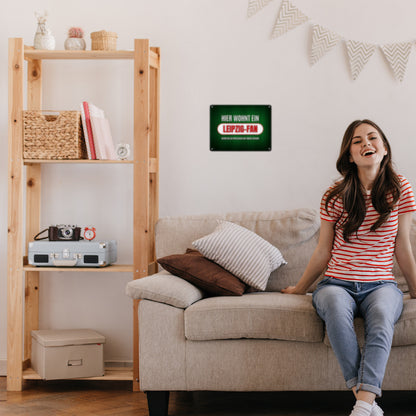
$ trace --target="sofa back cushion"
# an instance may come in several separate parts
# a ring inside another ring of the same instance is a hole
[[[294,209],[296,210],[261,212],[249,212],[231,213],[220,215],[203,215],[161,218],[156,225],[156,253],[157,259],[168,255],[184,253],[193,241],[214,231],[218,220],[224,220],[236,223],[253,231],[279,249],[288,264],[279,268],[271,274],[266,291],[279,291],[283,288],[297,283],[307,264],[318,241],[320,221],[318,213],[311,209]]]

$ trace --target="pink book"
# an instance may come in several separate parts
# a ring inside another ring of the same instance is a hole
[[[86,146],[88,159],[91,159],[91,153],[90,148],[86,123],[84,107],[82,103],[82,101],[80,105],[81,115],[82,127],[83,131],[84,141]]]
[[[87,135],[86,140],[88,140],[89,147],[90,151],[91,159],[97,159],[96,154],[93,137],[93,133],[91,124],[91,120],[90,115],[88,103],[85,100],[82,104],[84,109],[85,117],[85,122],[87,131]]]

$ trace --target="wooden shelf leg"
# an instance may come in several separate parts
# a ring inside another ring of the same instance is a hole
[[[23,269],[22,261],[23,257],[22,247],[23,223],[23,178],[22,141],[23,125],[22,121],[23,101],[23,59],[24,47],[22,38],[11,38],[9,42],[9,89],[8,120],[9,142],[8,187],[8,257],[7,271],[8,281],[7,332],[8,336],[7,343],[7,390],[12,391],[21,391],[23,386],[22,369],[23,347]]]

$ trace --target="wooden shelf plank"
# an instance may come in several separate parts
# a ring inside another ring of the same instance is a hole
[[[34,271],[41,272],[54,272],[58,271],[73,272],[134,272],[134,265],[121,265],[115,264],[105,267],[39,267],[31,265],[24,265],[22,269],[26,272]]]
[[[110,367],[105,369],[105,375],[103,376],[94,377],[78,378],[74,378],[74,380],[114,380],[112,381],[132,380],[133,376],[132,369],[127,367]],[[41,380],[41,378],[32,368],[28,368],[23,371],[23,380]]]
[[[28,60],[34,60],[51,59],[55,60],[72,59],[90,59],[94,60],[101,59],[113,60],[122,59],[127,59],[134,60],[134,50],[128,50],[105,51],[97,50],[85,50],[81,51],[67,50],[38,50],[29,46],[25,46],[24,54],[24,58]],[[160,58],[156,52],[150,50],[150,66],[154,68],[159,68]]]
[[[67,160],[49,159],[24,159],[24,165],[29,166],[27,165],[46,164],[134,164],[134,160],[100,160],[78,159]],[[157,158],[149,158],[149,173],[158,173],[158,168],[159,162]]]
[[[24,165],[37,164],[81,164],[132,164],[135,162],[132,160],[100,160],[78,159],[65,160],[57,159],[24,159]]]
[[[27,59],[39,60],[44,59],[91,59],[133,59],[134,51],[124,50],[109,51],[93,50],[95,51],[89,50],[76,51],[74,50],[46,50],[34,49],[25,45],[24,57]]]

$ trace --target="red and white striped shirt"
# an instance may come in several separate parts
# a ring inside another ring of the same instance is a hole
[[[372,205],[371,193],[365,194],[366,208],[366,214],[363,222],[356,233],[352,234],[349,238],[350,242],[344,241],[342,225],[336,224],[335,233],[331,256],[325,276],[351,281],[362,282],[385,280],[395,280],[392,273],[395,242],[398,229],[398,216],[405,213],[416,211],[415,198],[409,181],[401,175],[397,175],[401,182],[401,193],[400,197],[387,221],[375,231],[369,231],[380,215]],[[343,211],[343,204],[341,199],[329,203],[327,212],[325,208],[326,197],[333,186],[327,190],[322,199],[320,211],[322,220],[335,222],[342,216],[340,223],[348,214]]]

